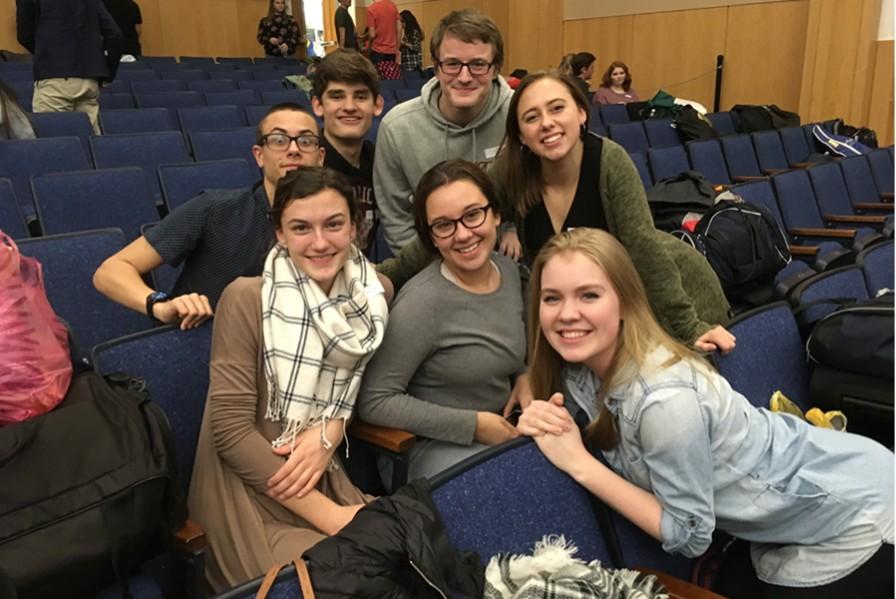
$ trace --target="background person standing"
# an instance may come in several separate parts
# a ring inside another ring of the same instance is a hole
[[[33,70],[35,85],[32,106],[34,112],[63,112],[76,111],[86,113],[96,134],[100,134],[98,119],[98,99],[100,83],[114,79],[120,55],[119,44],[122,33],[100,0],[17,0],[17,38],[20,44],[33,54]]]
[[[267,56],[285,57],[294,55],[300,42],[300,28],[295,18],[286,12],[286,0],[270,0],[268,14],[259,21],[257,40],[262,45]]]
[[[400,65],[401,57],[398,44],[402,36],[402,29],[398,11],[392,0],[375,0],[367,10],[367,19],[370,43],[370,59],[376,67],[382,79],[399,79],[401,75]]]
[[[140,40],[142,21],[142,16],[139,5],[133,0],[103,0],[105,7],[116,23],[121,31],[122,37],[120,48],[122,54],[129,54],[138,58],[142,52]]]
[[[348,10],[351,5],[352,0],[337,0],[337,8],[335,14],[335,25],[337,33],[337,43],[340,48],[359,50],[355,25],[351,15]]]

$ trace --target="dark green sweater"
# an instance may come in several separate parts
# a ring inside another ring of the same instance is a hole
[[[600,159],[600,185],[594,196],[596,202],[601,200],[609,232],[624,245],[645,285],[651,305],[659,321],[669,333],[683,342],[690,344],[715,325],[727,323],[729,306],[717,277],[706,259],[690,246],[654,227],[643,186],[635,167],[623,148],[609,139],[602,139]],[[433,259],[418,240],[404,248],[398,256],[381,264],[379,268],[398,288]],[[596,159],[587,152],[582,156],[585,162]],[[519,222],[519,239],[525,239]]]

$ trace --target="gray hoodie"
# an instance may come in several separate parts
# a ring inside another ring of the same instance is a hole
[[[480,114],[466,126],[459,126],[446,120],[438,108],[438,103],[441,93],[438,78],[432,78],[423,86],[421,97],[399,104],[387,113],[379,127],[373,173],[374,190],[386,240],[395,253],[416,237],[413,221],[413,191],[422,175],[437,163],[450,158],[461,158],[481,164],[492,162],[505,133],[505,122],[512,91],[501,76],[494,79],[485,107]]]

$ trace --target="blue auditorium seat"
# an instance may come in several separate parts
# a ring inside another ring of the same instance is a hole
[[[170,212],[174,210],[204,190],[221,189],[236,189],[251,188],[258,179],[258,170],[253,163],[251,167],[243,158],[230,159],[214,161],[167,165],[160,166],[158,170],[163,196]]]
[[[156,199],[161,200],[161,193],[157,176],[157,167],[162,164],[191,162],[182,134],[176,131],[166,131],[164,132],[142,133],[98,136],[91,139],[91,148],[97,168],[112,168],[128,166],[138,166],[143,168],[147,184]]]
[[[29,237],[29,232],[26,223],[16,199],[14,190],[10,179],[0,179],[0,229],[14,239],[19,239]]]
[[[645,154],[650,146],[648,139],[641,121],[623,123],[612,123],[608,125],[608,129],[610,138],[619,144],[629,153],[638,153]]]
[[[245,115],[241,107],[233,105],[208,106],[181,108],[177,110],[181,131],[187,136],[192,132],[237,128],[246,126]]]
[[[650,119],[643,121],[643,123],[650,147],[665,147],[681,145],[681,140],[677,130],[672,125],[672,119]]]
[[[47,296],[56,313],[70,325],[76,347],[75,354],[80,358],[86,358],[90,348],[101,342],[134,332],[153,327],[154,323],[144,315],[124,307],[106,298],[95,289],[92,282],[93,275],[103,261],[124,247],[126,238],[120,229],[102,229],[25,239],[17,241],[22,254],[37,258],[43,266]]]
[[[48,173],[86,170],[92,168],[91,164],[80,140],[76,137],[55,137],[29,140],[0,140],[0,178],[7,178],[11,181],[23,215],[28,221],[36,216],[30,183],[32,176]]]
[[[673,177],[691,168],[683,146],[679,145],[665,148],[650,148],[647,153],[649,162],[653,175],[654,182],[658,182],[662,179],[669,177]]]
[[[78,112],[48,112],[44,113],[33,113],[28,115],[38,138],[73,136],[78,137],[81,141],[85,152],[89,152],[89,138],[94,135],[93,128],[86,113]]]
[[[785,302],[775,302],[738,315],[725,326],[737,339],[737,346],[727,355],[713,354],[713,360],[720,373],[734,389],[746,397],[754,406],[767,408],[772,394],[778,390],[803,409],[809,408],[809,372],[803,344],[797,324],[789,305]]]
[[[859,253],[856,259],[856,265],[861,268],[866,282],[866,286],[870,297],[874,297],[883,289],[893,290],[896,286],[894,282],[894,241],[890,240],[871,247]]]
[[[140,235],[140,225],[158,218],[154,200],[146,186],[142,169],[135,167],[62,173],[52,173],[36,176],[31,181],[38,217],[44,234],[49,235],[104,228],[120,228],[128,241],[132,241]]]
[[[520,438],[486,450],[454,466],[432,479],[433,499],[441,515],[448,535],[454,546],[463,551],[476,551],[483,563],[499,552],[531,554],[535,544],[547,535],[562,535],[578,548],[577,557],[586,561],[597,559],[604,563],[613,563],[612,554],[600,532],[590,493],[549,462],[530,438]]]

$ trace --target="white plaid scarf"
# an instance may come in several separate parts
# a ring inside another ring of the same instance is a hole
[[[272,443],[276,447],[293,443],[297,433],[322,422],[321,443],[329,449],[331,445],[323,433],[329,420],[341,417],[346,423],[351,416],[365,366],[383,340],[388,313],[383,289],[370,262],[352,245],[350,257],[336,277],[328,297],[309,276],[299,270],[289,257],[286,249],[278,244],[268,254],[263,271],[262,305],[263,359],[269,394],[266,418],[282,423],[282,434]]]
[[[486,580],[483,599],[669,599],[669,594],[655,576],[624,569],[605,569],[597,560],[587,563],[574,557],[577,548],[562,536],[545,536],[536,544],[532,556],[500,553],[490,559],[485,571]]]

